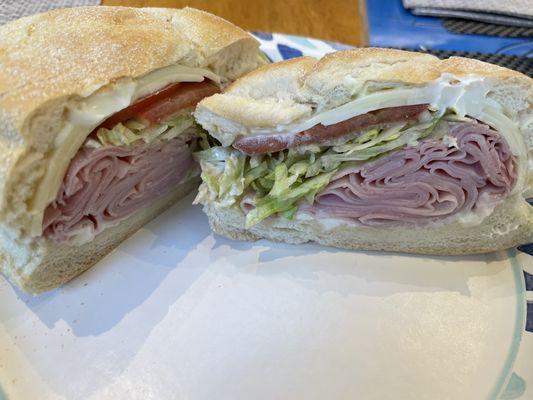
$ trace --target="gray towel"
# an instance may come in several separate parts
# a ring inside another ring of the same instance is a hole
[[[100,0],[50,0],[46,1],[38,0],[0,0],[0,25],[15,19],[53,9],[81,6],[96,5],[100,5]]]
[[[533,18],[522,18],[514,16],[499,14],[471,11],[444,9],[425,7],[416,7],[411,9],[411,12],[415,15],[451,18],[458,18],[465,20],[476,21],[491,24],[528,28],[533,28]]]
[[[465,10],[496,14],[512,15],[517,17],[526,18],[533,18],[533,9],[531,0],[403,0],[403,4],[405,8],[419,8],[421,7],[434,9],[453,10]]]

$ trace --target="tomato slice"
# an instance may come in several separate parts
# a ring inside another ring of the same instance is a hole
[[[135,117],[148,124],[153,124],[163,122],[171,118],[183,110],[194,107],[200,101],[204,98],[220,92],[219,87],[210,81],[205,81],[197,83],[181,83],[180,90],[163,98],[163,96],[139,112]]]
[[[101,127],[110,129],[119,123],[133,118],[137,118],[146,123],[150,124],[162,122],[170,118],[186,108],[192,107],[205,97],[219,92],[220,90],[217,85],[207,79],[201,82],[181,82],[169,85],[159,91],[144,97],[129,106],[106,119],[95,131]]]

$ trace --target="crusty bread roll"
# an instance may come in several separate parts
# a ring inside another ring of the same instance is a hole
[[[81,245],[56,244],[42,236],[43,213],[58,192],[69,163],[89,134],[105,119],[139,99],[174,82],[186,81],[197,82],[207,77],[222,86],[265,62],[259,57],[258,42],[245,32],[225,20],[195,9],[173,9],[109,7],[83,7],[57,10],[14,21],[0,28],[0,107],[1,133],[0,149],[3,156],[0,162],[0,247],[2,272],[25,291],[38,292],[60,285],[91,266],[139,227],[192,189],[194,185],[187,181],[145,209],[98,235],[94,241]]]
[[[348,223],[327,229],[317,219],[291,220],[280,217],[269,218],[258,224],[249,228],[245,228],[245,216],[240,210],[233,208],[217,208],[209,204],[204,207],[204,211],[208,216],[211,228],[218,234],[237,240],[255,241],[263,238],[278,242],[297,244],[310,242],[347,249],[358,250],[390,251],[419,254],[452,255],[486,253],[501,249],[506,249],[532,240],[533,218],[529,205],[519,196],[515,195],[496,208],[493,213],[477,226],[466,226],[454,221],[443,228],[442,226],[416,229],[406,229],[405,227],[383,228],[352,226]]]
[[[300,213],[301,205],[291,219],[277,213],[250,226],[247,222],[242,197],[232,204],[226,199],[224,204],[209,189],[209,185],[203,182],[197,202],[201,202],[215,232],[235,239],[254,240],[262,238],[291,243],[317,242],[322,244],[351,249],[382,250],[431,254],[462,254],[490,252],[533,241],[533,211],[525,199],[533,195],[533,80],[517,72],[480,61],[457,57],[442,60],[430,55],[389,49],[367,48],[332,53],[319,60],[303,57],[259,68],[236,81],[222,94],[216,94],[200,102],[195,112],[196,120],[226,147],[237,146],[239,140],[293,134],[313,127],[322,118],[326,127],[350,117],[382,108],[425,103],[431,104],[430,109],[457,107],[457,113],[472,117],[469,121],[487,124],[505,139],[515,159],[516,180],[510,192],[491,209],[472,219],[474,213],[466,213],[427,224],[414,225],[369,226],[341,218],[321,218],[320,213],[308,215]],[[391,93],[385,101],[370,102],[376,93]],[[252,199],[256,192],[248,187],[242,195]],[[252,144],[262,142],[250,140]]]

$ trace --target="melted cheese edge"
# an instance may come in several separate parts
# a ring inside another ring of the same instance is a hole
[[[500,104],[487,97],[492,85],[483,77],[475,75],[456,76],[452,74],[446,73],[424,86],[414,87],[403,87],[384,90],[362,95],[351,101],[335,108],[315,114],[303,121],[266,128],[248,127],[241,127],[240,132],[247,132],[247,136],[253,136],[273,134],[294,134],[308,129],[318,124],[329,126],[377,109],[422,104],[430,104],[431,108],[443,113],[448,109],[454,110],[459,116],[467,115],[483,121],[498,131],[505,137],[513,154],[520,156],[524,154],[523,141],[519,131],[518,124],[505,115]],[[229,133],[217,132],[218,139],[225,143],[230,143],[234,141],[238,133]]]
[[[176,82],[200,82],[207,78],[220,84],[221,78],[209,70],[178,65],[171,65],[151,72],[143,76],[110,86],[107,90],[97,90],[101,87],[91,88],[85,95],[83,100],[68,108],[69,116],[61,131],[56,136],[54,148],[48,157],[46,171],[29,206],[29,211],[31,219],[31,236],[40,236],[42,232],[43,217],[46,207],[55,199],[71,160],[76,154],[90,132],[107,118],[145,96]]]

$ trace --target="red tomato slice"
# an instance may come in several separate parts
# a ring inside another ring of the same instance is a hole
[[[220,92],[219,87],[210,81],[205,81],[197,83],[191,83],[187,82],[181,83],[180,90],[165,97],[161,97],[147,107],[139,111],[136,117],[140,120],[149,124],[153,124],[163,122],[171,118],[183,110],[194,107],[200,101],[204,98]]]
[[[207,79],[202,82],[183,82],[172,84],[159,91],[142,98],[126,108],[116,113],[104,121],[96,130],[101,127],[110,129],[119,123],[133,118],[137,118],[149,124],[161,122],[170,118],[178,113],[183,109],[195,106],[203,98],[220,91],[217,85]]]

